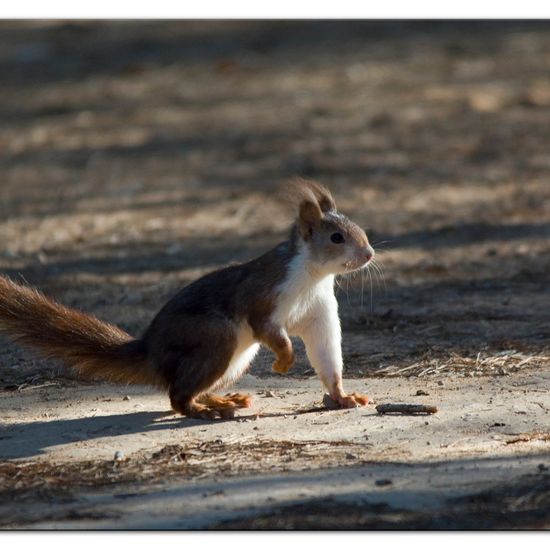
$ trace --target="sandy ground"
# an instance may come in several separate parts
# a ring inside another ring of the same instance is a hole
[[[397,402],[435,404],[439,410],[435,415],[379,415],[373,406],[351,410],[330,410],[323,407],[318,381],[245,376],[238,387],[255,395],[255,405],[230,421],[211,422],[181,418],[168,410],[165,396],[134,388],[83,386],[31,388],[3,399],[1,414],[10,426],[1,433],[0,457],[9,460],[0,467],[0,479],[4,487],[0,515],[3,527],[62,528],[311,528],[326,515],[331,528],[423,526],[430,528],[483,527],[549,527],[550,449],[548,375],[530,371],[508,377],[483,377],[459,380],[442,376],[420,383],[413,379],[347,380],[351,390],[370,392],[375,403]],[[486,517],[476,525],[475,499],[484,504]],[[24,411],[33,408],[37,416],[31,421]],[[331,504],[342,505],[335,517]],[[353,521],[346,507],[354,507]],[[507,507],[503,494],[514,502]]]
[[[254,408],[241,420],[211,424],[170,417],[166,398],[146,390],[81,381],[3,340],[0,349],[0,520],[3,526],[300,528],[305,527],[548,527],[548,405],[550,350],[550,167],[548,156],[550,118],[549,23],[261,22],[175,22],[1,22],[0,52],[0,272],[35,285],[67,305],[83,309],[139,335],[161,305],[183,285],[214,268],[253,257],[284,239],[291,219],[275,193],[281,181],[296,174],[317,178],[332,189],[341,209],[368,230],[383,271],[338,281],[347,386],[368,392],[376,401],[432,402],[440,408],[434,417],[378,417],[372,407],[358,411],[320,411],[322,393],[298,342],[298,363],[286,378],[272,377],[269,353],[261,354],[240,386],[258,395]]]

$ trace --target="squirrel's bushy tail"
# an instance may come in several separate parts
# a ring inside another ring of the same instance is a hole
[[[41,357],[60,359],[66,366],[74,369],[85,376],[100,377],[117,382],[159,385],[159,380],[152,365],[148,361],[145,345],[117,327],[104,322],[91,315],[66,307],[47,297],[36,289],[18,284],[0,275],[0,332],[6,335],[13,341],[34,349]]]

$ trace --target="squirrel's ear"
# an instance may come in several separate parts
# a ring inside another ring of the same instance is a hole
[[[315,202],[307,200],[301,203],[299,210],[298,226],[302,237],[306,240],[310,238],[314,227],[316,227],[320,222],[322,218],[322,212],[319,205]]]

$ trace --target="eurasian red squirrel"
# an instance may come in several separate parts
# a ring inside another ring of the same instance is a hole
[[[0,331],[23,345],[36,349],[42,357],[61,359],[65,365],[85,375],[102,377],[115,382],[149,384],[167,389],[173,409],[188,416],[206,418],[232,418],[236,409],[250,406],[253,398],[245,394],[218,396],[211,392],[233,382],[244,374],[262,343],[275,353],[274,371],[285,374],[294,363],[293,347],[289,335],[299,336],[304,342],[309,360],[333,399],[342,407],[366,406],[369,398],[357,393],[345,394],[342,383],[341,331],[334,285],[334,276],[366,267],[375,254],[363,229],[338,212],[329,190],[317,183],[300,179],[289,186],[289,200],[298,208],[297,217],[288,239],[263,255],[246,263],[225,267],[204,276],[180,290],[160,311],[140,338],[135,339],[122,330],[95,317],[57,303],[33,288],[19,285],[4,277],[0,277]]]

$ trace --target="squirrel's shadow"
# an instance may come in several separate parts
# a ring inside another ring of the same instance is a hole
[[[31,458],[44,453],[47,448],[80,441],[86,442],[105,437],[113,437],[142,433],[148,433],[160,430],[169,430],[192,427],[204,424],[210,424],[212,421],[175,416],[173,412],[147,412],[143,411],[123,414],[92,416],[87,418],[65,419],[23,423],[9,426],[5,425],[0,433],[0,460]],[[93,460],[95,452],[93,445],[89,445],[89,458]],[[117,442],[113,439],[113,456],[116,450],[124,450],[124,444],[120,443],[121,449],[115,448]]]
[[[265,413],[258,414],[241,411],[232,419],[203,420],[174,415],[173,411],[159,412],[148,412],[144,411],[121,414],[94,416],[82,418],[40,421],[4,426],[0,432],[0,460],[31,458],[44,453],[47,448],[78,442],[86,442],[105,437],[115,438],[119,436],[165,430],[184,429],[204,425],[213,425],[230,422],[256,421],[262,418],[270,418],[291,416],[314,413],[329,410],[323,407],[317,407],[289,412]],[[113,455],[118,450],[125,451],[123,442],[120,449],[116,447],[116,442],[113,438]],[[94,445],[88,445],[90,459],[94,458]]]

